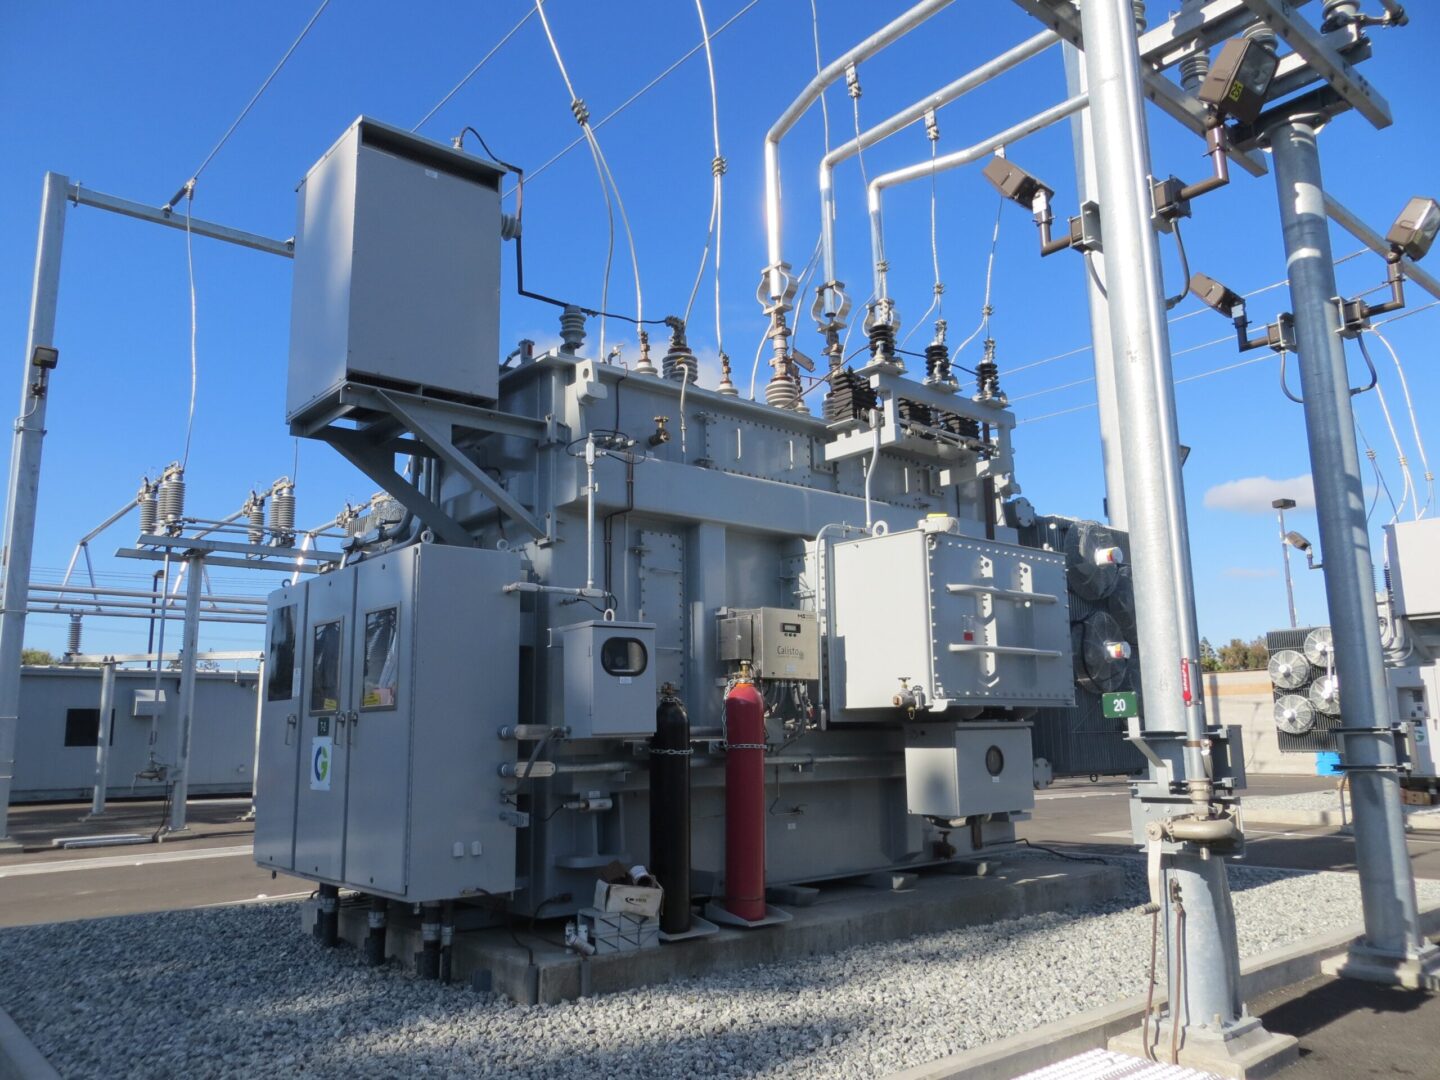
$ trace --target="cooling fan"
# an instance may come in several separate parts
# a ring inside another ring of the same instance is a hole
[[[1278,729],[1287,735],[1302,736],[1310,732],[1315,725],[1315,709],[1306,697],[1295,694],[1289,694],[1282,697],[1274,703],[1274,719]]]
[[[1291,649],[1285,649],[1277,652],[1269,658],[1268,671],[1272,683],[1278,688],[1284,690],[1297,690],[1307,682],[1311,675],[1311,665],[1301,652]]]
[[[1340,712],[1340,699],[1338,681],[1334,675],[1326,675],[1316,680],[1309,689],[1309,700],[1316,709],[1327,716],[1338,716]]]
[[[1305,640],[1304,647],[1305,658],[1315,667],[1328,669],[1333,663],[1334,650],[1332,630],[1328,627],[1319,627],[1309,632]]]

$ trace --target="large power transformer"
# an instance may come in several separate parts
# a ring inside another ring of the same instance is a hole
[[[1071,597],[1076,577],[1093,575],[1042,532],[1014,524],[1013,418],[995,381],[978,392],[909,377],[891,357],[836,378],[822,418],[701,386],[680,326],[659,369],[644,354],[626,366],[586,355],[584,313],[565,308],[558,350],[519,349],[502,364],[493,343],[502,228],[495,166],[363,118],[304,181],[297,238],[289,407],[292,432],[329,443],[406,507],[405,519],[355,539],[343,565],[275,593],[271,601],[256,845],[259,864],[379,899],[468,907],[472,920],[571,913],[589,904],[599,871],[611,863],[654,865],[668,896],[725,897],[727,844],[758,848],[768,883],[807,882],[947,862],[1014,839],[1014,822],[1033,806],[1030,716],[1075,706]],[[763,742],[727,732],[727,692],[753,682],[763,706]],[[738,753],[764,754],[761,786],[741,792],[725,778]],[[682,866],[657,851],[651,821],[684,833]],[[689,720],[688,742],[672,743],[678,707]],[[682,782],[656,785],[661,767]]]

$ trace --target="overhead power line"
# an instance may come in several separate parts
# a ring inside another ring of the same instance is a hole
[[[479,62],[412,127],[411,132],[417,132],[475,76],[510,40],[535,14],[537,8],[531,7],[519,21],[483,56]]]
[[[321,0],[320,4],[281,58],[219,140],[192,174],[188,180],[167,203],[165,209],[171,209],[184,196],[192,192],[196,181],[234,133],[285,65],[329,4],[331,0]]]
[[[704,49],[705,45],[703,41],[681,56],[618,106],[590,125],[592,131],[597,131],[628,108],[685,63]],[[572,150],[587,140],[583,133],[534,170],[527,172],[527,182],[531,181],[565,156]],[[708,40],[712,41],[758,4],[761,0],[749,0],[743,7],[708,35]]]

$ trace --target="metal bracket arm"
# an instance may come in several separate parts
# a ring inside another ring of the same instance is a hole
[[[497,506],[505,514],[529,532],[536,539],[545,538],[546,531],[527,509],[509,494],[501,485],[488,475],[466,455],[458,449],[447,435],[436,431],[386,393],[377,391],[376,396],[399,421],[418,439],[433,451],[440,460],[468,480]]]
[[[374,446],[357,431],[339,428],[325,428],[315,436],[326,442],[369,478],[395,498],[408,510],[415,514],[445,542],[457,546],[474,546],[474,540],[466,530],[412,484],[393,469],[394,455]]]

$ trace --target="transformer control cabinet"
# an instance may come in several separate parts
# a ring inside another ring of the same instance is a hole
[[[828,665],[840,721],[862,721],[871,717],[843,715],[854,710],[891,709],[900,694],[914,694],[921,702],[920,715],[957,708],[965,720],[997,708],[1061,707],[1075,703],[1066,561],[1061,553],[915,528],[835,544],[833,551],[833,620]]]
[[[655,734],[657,690],[654,660],[655,626],[649,623],[593,620],[557,629],[563,640],[564,700],[565,723],[572,739],[605,738],[647,738]]]
[[[498,392],[501,213],[499,185],[504,170],[493,164],[362,116],[308,173],[298,186],[298,218],[295,237],[287,417],[292,422],[325,408],[347,381],[399,390],[492,400]]]
[[[772,607],[749,609],[730,609],[719,619],[718,636],[719,659],[724,662],[748,661],[756,678],[775,680],[814,681],[820,678],[820,644],[817,618],[815,612]]]
[[[256,800],[255,861],[262,867],[415,903],[515,889],[515,828],[504,820],[502,765],[516,760],[516,743],[496,735],[518,715],[520,597],[503,589],[521,577],[520,557],[514,553],[416,543],[277,590],[270,596]]]
[[[911,726],[907,729],[905,755],[907,804],[909,813],[948,820],[998,813],[1025,812],[1034,808],[1033,769],[1030,725],[1016,722],[991,724],[951,722]]]

